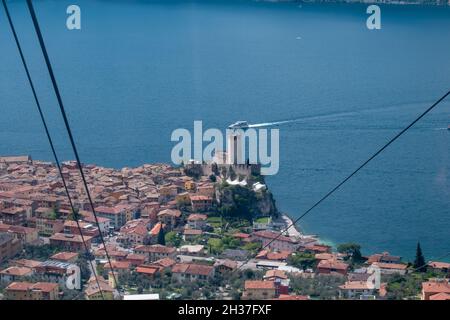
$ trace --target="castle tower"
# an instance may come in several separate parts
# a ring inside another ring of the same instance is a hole
[[[227,130],[227,164],[244,164],[243,153],[243,138],[242,136],[244,132],[240,129],[235,130]]]

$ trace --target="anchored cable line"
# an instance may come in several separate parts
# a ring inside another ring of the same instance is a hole
[[[16,31],[6,3],[6,0],[2,0],[3,6],[5,10],[8,22],[10,26],[18,51],[34,98],[39,114],[41,120],[57,167],[59,173],[62,179],[63,185],[72,211],[76,222],[77,228],[80,234],[86,253],[89,254],[89,250],[84,237],[79,221],[78,211],[75,208],[71,197],[68,188],[66,181],[63,174],[60,162],[55,149],[54,144],[49,131],[40,103],[35,90],[34,84],[31,77]],[[91,269],[94,274],[97,285],[99,289],[103,300],[104,299],[103,292],[98,279],[92,260],[88,257]]]
[[[82,180],[97,227],[100,229],[100,226],[90,192],[77,149],[72,132],[64,106],[53,70],[41,31],[33,5],[31,0],[27,0],[27,4],[40,45],[52,84],[58,103],[64,122],[75,157]],[[111,270],[113,279],[120,295],[119,285],[112,265],[102,233],[100,231],[100,239],[104,247],[107,260]]]
[[[365,161],[356,169],[345,178],[332,189],[328,192],[307,210],[284,229],[282,230],[273,238],[265,245],[262,247],[262,251],[279,238],[288,230],[292,227],[329,197],[368,164],[405,133],[426,115],[430,112],[445,99],[450,95],[450,90],[440,98],[416,118],[407,126],[398,133],[385,144]],[[252,257],[248,257],[236,270],[240,269],[252,259]]]

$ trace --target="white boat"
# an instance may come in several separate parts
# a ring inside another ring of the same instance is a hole
[[[227,127],[230,129],[245,129],[249,128],[249,125],[247,121],[239,121],[235,122],[236,123],[230,125],[230,126]]]

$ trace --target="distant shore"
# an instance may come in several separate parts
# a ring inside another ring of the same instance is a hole
[[[450,2],[444,0],[440,1],[438,0],[434,2],[430,1],[414,1],[392,0],[388,0],[385,2],[374,0],[373,1],[369,0],[253,0],[259,2],[266,2],[279,3],[283,2],[287,3],[289,2],[293,3],[306,4],[322,4],[326,3],[343,4],[364,4],[369,5],[373,4],[380,5],[403,5],[407,6],[412,5],[419,6],[423,5],[424,6],[437,6],[446,7],[450,6]]]

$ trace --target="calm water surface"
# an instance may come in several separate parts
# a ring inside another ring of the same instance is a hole
[[[320,115],[312,119],[280,126],[280,172],[267,179],[280,208],[294,217],[298,216],[450,87],[450,9],[440,8],[383,6],[382,11],[382,31],[370,31],[365,27],[366,7],[361,5],[308,5],[231,1],[77,1],[82,10],[82,31],[68,31],[65,26],[66,8],[72,1],[35,1],[35,6],[83,161],[111,167],[136,166],[146,162],[170,162],[170,133],[178,127],[192,128],[194,120],[203,120],[205,127],[224,128],[237,119],[257,123]],[[426,257],[431,259],[450,251],[450,133],[445,129],[450,122],[450,103],[447,101],[300,223],[301,228],[333,243],[352,241],[361,243],[366,253],[384,250],[410,258],[414,255],[416,242],[420,240]],[[0,10],[0,154],[30,154],[36,159],[52,159],[4,13]],[[62,125],[24,1],[12,1],[10,6],[43,105],[57,139],[57,147],[63,159],[73,159]]]

